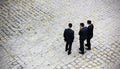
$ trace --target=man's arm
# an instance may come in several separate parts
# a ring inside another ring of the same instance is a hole
[[[78,34],[81,35],[81,31],[80,30]]]
[[[74,40],[74,30],[73,32],[73,42]]]
[[[65,28],[63,36],[65,39],[66,30]]]
[[[65,28],[63,36],[65,41],[67,40],[65,40],[66,38],[66,30]]]

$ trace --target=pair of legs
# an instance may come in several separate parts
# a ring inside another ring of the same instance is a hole
[[[88,47],[88,50],[91,50],[91,42],[90,41],[92,37],[91,38],[87,38],[87,42],[86,46]]]
[[[81,54],[84,54],[84,41],[86,40],[80,40],[80,48]]]
[[[72,42],[66,42],[65,52],[66,51],[68,50],[68,55],[71,54]]]

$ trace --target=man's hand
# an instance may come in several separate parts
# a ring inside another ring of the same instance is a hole
[[[66,39],[63,40],[66,42]]]

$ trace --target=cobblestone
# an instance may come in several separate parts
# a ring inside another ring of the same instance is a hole
[[[118,0],[64,0],[60,1],[56,0],[0,0],[0,69],[119,69],[120,67],[120,13],[119,15],[120,9],[120,1]],[[90,51],[85,50],[86,53],[84,55],[80,55],[78,50],[79,46],[79,38],[78,34],[79,28],[79,23],[84,21],[85,25],[88,19],[92,20],[92,21],[95,26],[94,32],[94,36],[91,42],[92,44],[92,50]],[[73,30],[75,30],[75,38],[72,49],[72,54],[68,56],[64,49],[65,47],[65,43],[63,40],[63,32],[69,22],[73,23]]]

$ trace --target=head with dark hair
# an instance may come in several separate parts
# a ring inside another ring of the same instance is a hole
[[[84,23],[80,23],[80,26],[83,27],[84,27]]]
[[[70,23],[68,25],[70,29],[72,27],[72,23]]]
[[[80,23],[80,28],[81,30],[84,26],[84,23]]]
[[[91,20],[87,20],[87,24],[91,24]]]

